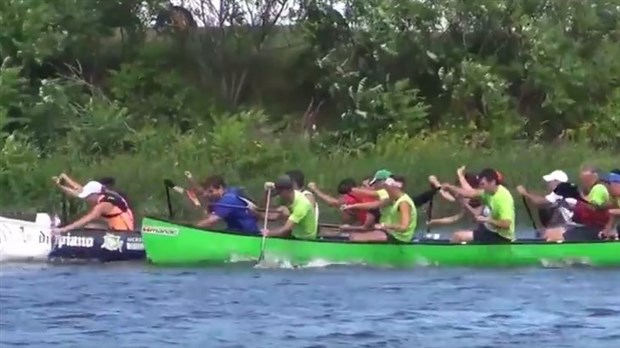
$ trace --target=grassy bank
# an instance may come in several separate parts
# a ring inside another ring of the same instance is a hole
[[[244,153],[255,159],[256,165],[216,159],[208,151],[190,150],[147,151],[131,155],[121,155],[87,164],[76,163],[64,155],[36,161],[32,166],[15,166],[12,171],[3,174],[1,207],[2,211],[60,210],[60,195],[52,184],[50,177],[64,171],[81,181],[102,176],[116,176],[118,188],[126,192],[134,203],[138,214],[165,215],[166,207],[162,179],[169,178],[184,184],[183,172],[190,169],[197,178],[216,173],[228,175],[230,184],[244,186],[250,194],[259,197],[263,182],[272,179],[284,170],[298,168],[305,172],[307,181],[314,181],[327,190],[333,192],[338,181],[345,177],[361,178],[385,167],[408,178],[408,191],[413,193],[420,192],[427,188],[427,177],[432,174],[436,175],[443,181],[454,180],[456,167],[466,164],[472,171],[488,167],[496,168],[504,173],[508,186],[514,191],[516,185],[523,184],[532,189],[543,189],[542,175],[557,168],[567,171],[574,179],[579,167],[586,162],[608,170],[619,165],[617,153],[596,150],[582,145],[530,146],[517,143],[490,151],[475,150],[447,144],[437,139],[429,140],[409,139],[380,144],[367,154],[355,156],[343,154],[335,154],[320,156],[313,154],[307,146],[300,142],[282,145],[287,150],[277,156],[269,155],[266,162],[259,158],[260,150],[255,154]],[[436,205],[438,213],[449,213],[455,207],[440,203]],[[328,216],[323,215],[324,220],[334,220],[337,212],[323,209]],[[174,195],[175,204],[180,211],[184,208],[179,195]],[[524,216],[524,210],[519,201],[517,206],[520,216]],[[183,217],[188,219],[186,208]]]

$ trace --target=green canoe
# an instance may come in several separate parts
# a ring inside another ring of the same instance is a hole
[[[620,265],[620,241],[606,241],[583,243],[568,242],[560,243],[549,243],[537,240],[522,240],[506,245],[462,244],[451,244],[444,240],[431,240],[415,242],[407,244],[371,243],[353,243],[342,240],[326,239],[307,241],[284,238],[270,237],[265,242],[265,259],[269,261],[278,261],[289,262],[293,265],[305,265],[316,260],[331,263],[364,264],[368,265],[406,267],[420,265],[459,266],[480,266],[484,267],[583,264],[595,266],[609,266]],[[144,218],[142,224],[142,235],[147,257],[153,264],[168,265],[183,265],[203,263],[218,263],[259,260],[262,236],[250,236],[231,232],[206,230],[153,218]]]

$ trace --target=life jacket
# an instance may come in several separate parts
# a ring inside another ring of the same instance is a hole
[[[576,205],[573,211],[573,221],[579,224],[587,226],[595,227],[604,228],[609,221],[610,217],[609,209],[603,208],[599,208],[588,203],[583,201],[579,200]]]
[[[347,204],[351,204],[364,203],[374,201],[374,199],[370,197],[365,196],[361,196],[351,193],[346,193],[341,196],[341,199]],[[359,224],[363,224],[366,222],[368,211],[366,210],[358,209],[353,212],[355,218]]]
[[[124,231],[134,231],[134,215],[127,202],[122,196],[115,192],[105,190],[107,191],[103,192],[98,200],[98,203],[111,203],[114,207],[111,213],[102,215],[108,225],[111,230]]]

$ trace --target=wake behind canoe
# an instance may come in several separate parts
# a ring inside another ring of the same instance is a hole
[[[561,263],[576,263],[597,266],[620,266],[620,242],[614,241],[550,243],[538,240],[518,240],[509,244],[453,244],[440,240],[418,241],[410,243],[356,242],[329,239],[303,240],[273,237],[268,239],[265,248],[266,257],[277,260],[287,261],[297,265],[307,264],[313,261],[320,260],[335,263],[359,263],[377,266],[411,267],[418,265],[490,267],[505,266],[531,266]],[[257,260],[260,254],[261,244],[261,237],[226,231],[205,230],[160,219],[146,217],[142,221],[142,234],[147,257],[152,263],[163,265],[228,262],[235,259],[248,260]]]

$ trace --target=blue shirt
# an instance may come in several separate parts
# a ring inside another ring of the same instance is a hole
[[[243,232],[251,234],[258,234],[259,232],[257,219],[246,207],[248,206],[246,202],[241,199],[239,195],[239,189],[232,187],[227,189],[222,197],[216,202],[212,202],[212,213],[224,220],[227,225],[227,229],[238,232]]]

